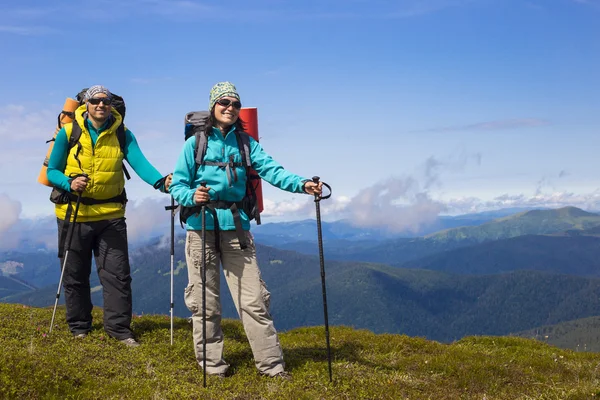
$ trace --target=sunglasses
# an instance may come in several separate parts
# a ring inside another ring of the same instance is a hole
[[[101,102],[105,105],[111,105],[112,103],[112,99],[107,97],[103,97],[105,98],[90,98],[88,101],[89,103],[93,105],[97,105],[101,103]]]
[[[228,107],[231,105],[235,108],[237,109],[241,109],[242,105],[240,101],[234,101],[227,99],[219,99],[217,102],[217,104],[227,108]]]

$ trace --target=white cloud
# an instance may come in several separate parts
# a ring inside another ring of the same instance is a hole
[[[410,1],[406,1],[402,2],[398,5],[399,2],[392,2],[397,6],[395,10],[390,13],[386,18],[406,18],[429,14],[441,11],[450,8],[463,7],[476,2],[482,2],[482,0],[414,0]]]
[[[361,191],[358,195],[351,199],[346,208],[346,212],[350,220],[359,226],[368,227],[383,227],[395,232],[406,231],[417,231],[423,226],[430,224],[446,208],[443,204],[432,199],[427,191],[422,189],[418,181],[411,176],[390,178]]]
[[[5,261],[7,262],[0,263],[0,272],[5,275],[14,275],[20,272],[18,269],[23,270],[24,265],[25,264],[14,261]]]
[[[20,35],[25,36],[36,36],[57,33],[57,30],[49,27],[39,26],[17,25],[19,26],[12,25],[8,25],[2,24],[0,27],[0,33],[4,32],[5,33]]]
[[[437,199],[421,187],[415,178],[407,176],[391,178],[366,188],[353,198],[342,196],[320,201],[321,217],[325,220],[347,219],[359,227],[378,228],[393,232],[416,232],[435,221],[440,214],[456,215],[495,210],[505,208],[556,208],[571,206],[594,212],[600,211],[600,189],[593,192],[580,194],[564,191],[547,192],[527,195],[522,193],[514,194],[505,193],[487,201],[477,197],[456,197],[445,200]],[[19,219],[21,204],[4,194],[0,194],[0,250],[9,250],[19,248],[25,243],[44,246],[49,249],[55,249],[57,240],[56,221],[54,217],[48,217],[32,219]],[[167,202],[160,199],[146,199],[129,203],[127,213],[128,236],[130,243],[143,241],[156,237],[160,238],[159,247],[167,251],[170,245],[170,223],[169,214],[163,209]],[[312,198],[307,196],[298,201],[275,202],[265,199],[265,210],[261,217],[266,219],[287,221],[297,219],[315,218],[315,204]],[[176,216],[176,234],[184,233]]]
[[[442,132],[465,131],[487,131],[510,130],[525,128],[532,128],[551,125],[550,121],[534,118],[519,118],[515,119],[511,119],[491,121],[482,122],[470,124],[443,127],[412,131],[414,133],[429,133]]]
[[[292,200],[274,202],[266,198],[263,200],[264,210],[261,214],[262,219],[268,219],[272,221],[281,220],[291,220],[311,218],[316,218],[316,207],[313,196],[303,196],[298,199],[294,197]],[[346,210],[351,200],[348,196],[334,196],[328,199],[319,202],[321,215],[323,219],[332,220],[343,218],[345,216]]]
[[[578,194],[572,192],[562,191],[541,193],[537,191],[534,195],[520,194],[504,194],[496,197],[491,200],[483,200],[476,197],[453,198],[445,201],[448,213],[454,215],[494,210],[502,208],[559,208],[569,206],[574,206],[589,211],[595,212],[600,211],[600,189],[593,192]]]
[[[132,241],[146,240],[157,236],[161,236],[166,233],[170,235],[170,215],[164,208],[170,200],[166,195],[164,199],[148,198],[137,201],[129,201],[127,205],[126,213],[128,232],[128,238]],[[175,218],[176,229],[177,233],[181,233],[178,214]]]
[[[18,222],[21,211],[21,203],[12,199],[7,194],[0,193],[0,249],[10,249],[16,246],[19,242],[19,237],[15,237],[10,231]]]
[[[225,15],[232,20],[260,23],[268,20],[303,19],[351,19],[355,20],[374,19],[407,18],[438,12],[444,9],[467,6],[473,3],[490,0],[406,0],[401,2],[390,0],[382,0],[370,2],[339,0],[302,2],[298,3],[264,0],[250,3],[242,0],[231,0],[225,5],[207,1],[181,0],[130,0],[126,1],[106,0],[82,1],[75,8],[71,2],[63,0],[54,0],[51,6],[20,8],[5,8],[0,11],[0,33],[23,35],[40,35],[65,31],[65,26],[60,22],[67,20],[73,21],[86,20],[100,21],[107,24],[119,23],[128,18],[156,17],[178,21],[187,20],[202,20],[209,21],[214,18],[220,18]],[[49,26],[54,20],[55,26]]]
[[[6,106],[0,107],[0,139],[4,144],[3,148],[6,149],[6,144],[21,142],[27,142],[34,144],[48,140],[53,134],[57,121],[58,111],[51,111],[47,109],[42,109],[32,106],[10,104]]]
[[[600,1],[598,0],[573,0],[571,1],[580,4],[592,6],[596,7],[600,7]]]
[[[20,202],[12,199],[7,195],[2,193],[0,196],[0,234],[4,233],[10,228],[18,221],[21,210],[21,206]]]
[[[310,199],[303,199],[300,201],[296,201],[296,197],[290,200],[275,202],[265,198],[263,202],[264,209],[260,216],[267,217],[279,217],[292,214],[308,214],[310,207]]]
[[[0,250],[16,249],[26,243],[33,246],[40,246],[50,249],[57,248],[57,227],[56,218],[52,216],[33,218],[20,218],[22,206],[20,202],[12,199],[7,194],[0,194]],[[129,201],[126,212],[128,231],[128,238],[130,242],[143,241],[157,236],[166,235],[170,236],[170,222],[169,213],[163,209],[169,201],[150,198],[139,201]],[[181,233],[178,216],[176,216],[176,233]]]
[[[367,227],[379,227],[395,232],[416,232],[433,222],[447,207],[442,201],[434,199],[430,189],[442,187],[442,173],[463,171],[468,163],[474,161],[478,166],[481,162],[481,154],[469,154],[465,152],[460,152],[444,160],[433,157],[429,157],[414,175],[396,176],[361,189],[357,195],[345,202],[344,206],[336,209],[336,215],[347,218],[358,226]]]

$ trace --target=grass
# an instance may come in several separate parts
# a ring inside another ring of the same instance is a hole
[[[33,308],[16,304],[0,304],[0,399],[345,399],[553,399],[567,400],[600,398],[600,354],[562,350],[534,340],[514,337],[468,337],[449,345],[403,335],[380,334],[338,326],[330,328],[333,363],[333,383],[329,382],[323,327],[300,328],[280,334],[288,370],[293,374],[293,381],[283,381],[259,376],[254,366],[251,352],[240,323],[234,320],[224,320],[225,354],[234,375],[224,379],[208,377],[208,388],[203,388],[201,371],[193,355],[191,327],[185,319],[175,319],[174,346],[170,345],[169,316],[154,315],[134,317],[133,328],[142,344],[139,348],[131,349],[106,336],[102,328],[102,309],[94,309],[94,331],[84,340],[73,339],[66,328],[64,309],[58,309],[57,324],[51,335],[47,332],[52,312],[52,308]]]

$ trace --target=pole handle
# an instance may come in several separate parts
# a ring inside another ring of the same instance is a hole
[[[331,197],[332,193],[331,186],[324,182],[322,182],[323,186],[324,186],[329,190],[329,194],[325,196],[316,194],[314,195],[315,197],[315,202],[317,202],[321,200],[328,199]],[[320,179],[320,177],[318,176],[313,176],[312,179],[313,182],[317,184],[319,183]]]

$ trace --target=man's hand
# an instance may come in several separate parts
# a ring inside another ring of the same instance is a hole
[[[78,176],[71,181],[71,190],[74,192],[83,192],[87,186],[88,180],[87,176]]]
[[[169,193],[169,188],[172,182],[172,178],[173,174],[172,173],[166,176],[164,183],[164,191],[165,193]]]
[[[194,200],[195,204],[200,205],[209,201],[210,201],[210,198],[209,193],[210,187],[207,187],[199,186],[196,190],[194,194]]]

